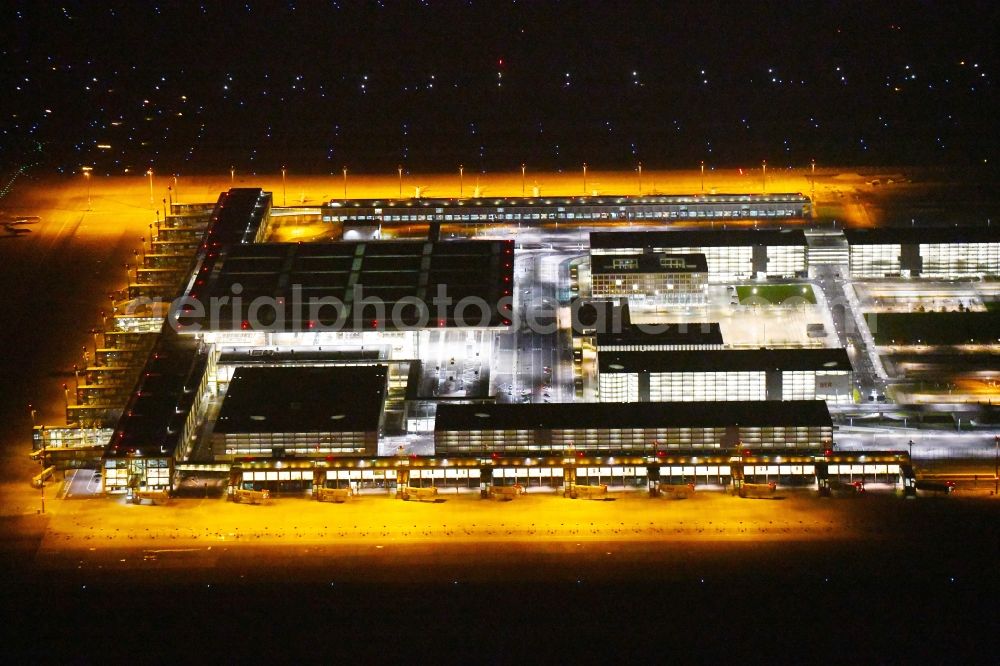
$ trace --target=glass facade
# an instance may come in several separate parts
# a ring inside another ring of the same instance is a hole
[[[599,402],[679,402],[773,400],[824,400],[836,404],[848,404],[853,402],[850,372],[838,370],[781,371],[781,395],[768,394],[767,370],[750,371],[660,372],[649,372],[648,394],[642,390],[642,380],[639,372],[601,372],[599,378]]]
[[[831,426],[774,426],[770,427],[714,427],[626,428],[527,430],[471,430],[439,431],[435,432],[435,451],[437,455],[456,454],[497,453],[507,455],[543,455],[547,454],[564,455],[579,451],[606,453],[654,453],[659,450],[715,450],[732,448],[734,430],[740,445],[757,449],[819,449],[832,438]]]
[[[766,400],[766,373],[762,371],[740,371],[738,372],[706,372],[650,373],[649,400],[654,402],[740,400]],[[608,373],[602,373],[601,400],[606,402],[603,389],[603,379]]]
[[[636,302],[646,302],[669,305],[705,305],[707,298],[707,277],[705,273],[695,272],[665,272],[661,273],[602,273],[592,275],[592,293],[595,298],[614,297],[627,297],[632,305]]]
[[[373,453],[377,451],[377,433],[354,432],[304,433],[268,433],[217,433],[213,435],[213,453],[216,459],[239,456],[271,457],[277,451],[304,457],[317,456]]]
[[[850,245],[849,264],[850,272],[853,277],[884,277],[888,275],[898,275],[901,271],[901,246],[897,244],[882,244],[860,245]]]
[[[105,492],[112,493],[123,493],[130,489],[151,490],[163,490],[172,488],[171,475],[171,459],[164,457],[149,458],[139,457],[128,457],[126,458],[107,458],[104,462],[104,468],[103,481]]]
[[[957,277],[981,275],[995,275],[1000,273],[1000,243],[942,243],[938,244],[923,244],[919,245],[922,262],[921,276],[926,277],[953,278]]]

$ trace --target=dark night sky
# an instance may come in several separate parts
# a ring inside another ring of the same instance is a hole
[[[459,1],[341,2],[45,2],[5,2],[0,10],[0,153],[3,172],[31,162],[37,171],[72,170],[89,163],[110,174],[150,166],[171,171],[272,171],[284,162],[301,171],[337,172],[344,163],[359,171],[391,171],[399,162],[414,170],[513,169],[523,161],[537,168],[575,168],[582,160],[599,167],[629,167],[639,160],[652,167],[692,166],[702,159],[711,165],[806,164],[812,156],[824,163],[889,164],[982,164],[995,156],[997,2],[849,2],[513,2]]]

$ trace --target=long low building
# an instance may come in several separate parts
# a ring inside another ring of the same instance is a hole
[[[709,282],[721,282],[765,276],[790,277],[806,275],[807,269],[807,239],[802,229],[775,230],[725,229],[679,229],[662,231],[594,232],[590,234],[591,255],[627,255],[647,253],[686,254],[703,254],[706,258]]]
[[[351,199],[331,200],[322,206],[322,221],[347,224],[440,223],[487,222],[525,224],[548,221],[584,222],[604,220],[721,220],[792,219],[809,217],[811,213],[811,200],[800,193],[776,193],[772,194],[720,194],[641,196],[528,197],[447,199],[443,198],[387,199]]]
[[[741,349],[602,352],[598,354],[599,378],[599,397],[602,402],[656,402],[734,400],[821,400],[844,404],[853,402],[851,362],[844,349],[801,349]]]
[[[1000,227],[914,227],[859,229],[844,229],[844,236],[849,246],[849,267],[851,276],[857,278],[903,277],[958,278],[1000,274]]]
[[[659,451],[699,451],[753,449],[819,450],[829,446],[832,436],[832,422],[825,401],[758,401],[590,404],[575,403],[516,405],[506,404],[443,404],[438,407],[434,431],[436,455],[558,455],[624,453],[655,453]]]

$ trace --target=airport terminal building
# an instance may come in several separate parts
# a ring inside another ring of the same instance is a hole
[[[164,230],[129,297],[160,293],[176,307],[116,315],[101,369],[84,386],[85,395],[118,395],[120,418],[79,438],[59,431],[40,441],[78,440],[93,452],[106,437],[101,464],[106,493],[167,493],[184,472],[229,472],[230,489],[331,490],[439,485],[478,487],[514,483],[642,483],[701,474],[720,483],[743,473],[748,460],[806,479],[832,440],[832,423],[824,399],[840,400],[836,381],[850,382],[850,364],[838,357],[793,362],[780,355],[811,351],[835,355],[843,350],[783,350],[773,359],[763,349],[727,359],[718,322],[652,326],[633,324],[626,314],[634,293],[669,304],[697,305],[708,283],[727,275],[796,274],[804,265],[804,243],[799,232],[635,232],[600,234],[593,259],[635,282],[630,291],[604,296],[623,320],[620,328],[573,330],[574,341],[588,339],[598,356],[600,402],[501,404],[500,380],[490,378],[491,363],[517,351],[499,343],[513,325],[504,303],[515,293],[514,241],[481,240],[397,240],[284,243],[266,242],[272,196],[256,188],[233,188],[213,206],[174,223],[175,239]],[[607,200],[593,199],[439,202],[417,199],[380,207],[385,222],[398,215],[434,215],[432,223],[456,222],[455,215],[521,215],[522,221],[800,217],[808,212],[807,198],[724,196]],[[484,390],[454,395],[439,387],[464,380]],[[413,438],[428,448],[411,453],[401,446]],[[483,359],[474,371],[462,364],[465,358]],[[343,207],[366,214],[360,201]],[[434,299],[443,290],[448,298],[438,306]],[[93,412],[108,405],[82,405]]]

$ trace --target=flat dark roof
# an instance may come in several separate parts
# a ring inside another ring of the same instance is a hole
[[[591,249],[663,248],[683,248],[745,246],[806,246],[806,238],[802,229],[775,230],[725,229],[708,230],[698,229],[679,229],[667,231],[593,232],[589,235]]]
[[[207,305],[199,317],[189,309],[180,319],[184,327],[199,326],[203,329],[222,330],[317,331],[339,326],[338,330],[391,330],[459,326],[463,317],[469,327],[504,327],[510,324],[501,311],[499,302],[513,291],[514,241],[374,241],[370,242],[236,244],[221,248],[209,270],[201,270],[188,295]],[[258,322],[250,320],[251,305],[255,299],[273,299],[282,308],[267,306],[256,309]],[[313,299],[325,299],[326,305],[311,313],[308,303]],[[214,322],[210,316],[212,299],[221,304]],[[450,300],[439,307],[435,300],[440,291]],[[238,290],[240,299],[231,299]],[[478,305],[485,304],[485,313]]]
[[[630,321],[630,316],[627,298],[623,297],[616,299],[595,299],[575,297],[571,304],[571,321],[573,335],[589,335],[596,331],[612,331],[628,325]]]
[[[253,242],[260,227],[269,213],[271,205],[271,194],[259,188],[233,188],[226,192],[221,193],[212,215],[211,222],[206,239],[216,247],[233,243],[249,243]]]
[[[140,453],[144,456],[173,456],[182,433],[197,391],[207,367],[208,357],[198,341],[190,336],[180,336],[165,322],[147,359],[105,451],[106,457],[116,457]]]
[[[916,244],[939,243],[993,243],[1000,242],[1000,227],[984,226],[971,226],[949,227],[942,226],[938,227],[916,227],[845,229],[844,235],[850,245],[874,244]]]
[[[438,405],[435,432],[519,429],[538,430],[561,429],[600,429],[739,426],[746,427],[782,426],[787,427],[831,426],[832,422],[825,400],[800,401],[739,401],[705,402],[615,403],[501,404],[460,405],[444,404]]]
[[[719,323],[715,322],[707,323],[658,324],[631,324],[623,326],[621,332],[599,332],[595,335],[597,347],[615,345],[723,345],[723,339]]]
[[[591,255],[591,274],[636,274],[659,273],[701,272],[708,272],[707,263],[705,255],[698,253],[678,254],[656,253],[616,255]],[[622,260],[634,260],[635,268],[622,267]],[[673,263],[677,265],[664,265],[660,262]]]
[[[386,391],[387,368],[383,365],[324,367],[241,367],[236,370],[230,383],[214,428],[217,433],[372,432],[378,430]]]
[[[789,371],[825,370],[830,371],[852,371],[852,366],[844,348],[807,348],[803,349],[731,349],[600,352],[598,360],[599,372],[701,372],[782,370]]]

